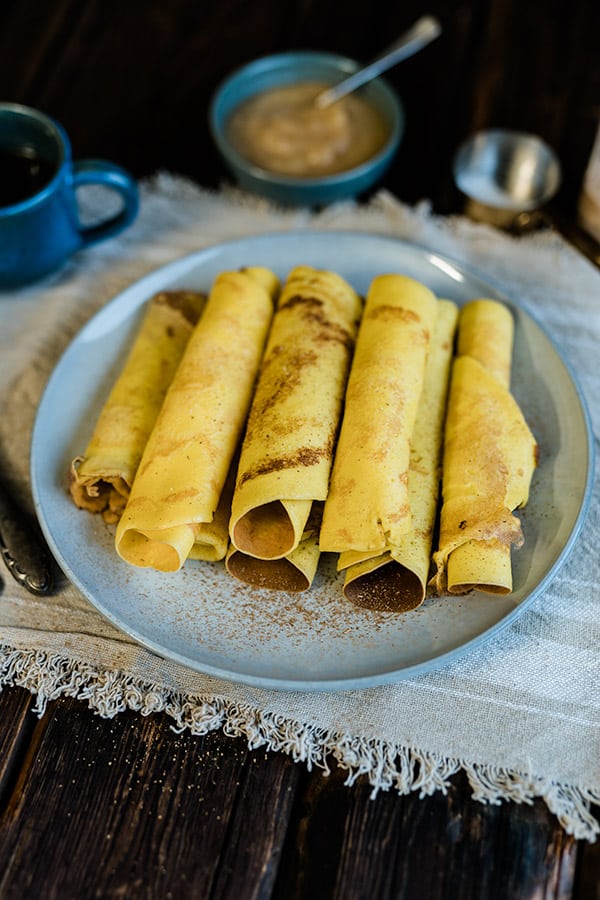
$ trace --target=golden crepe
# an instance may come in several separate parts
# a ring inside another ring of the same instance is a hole
[[[294,550],[285,556],[273,559],[261,559],[241,552],[231,544],[226,557],[226,567],[229,573],[241,581],[254,587],[285,592],[301,592],[310,588],[316,573],[320,557],[318,538],[320,518],[323,505],[314,502],[304,535]]]
[[[300,543],[314,501],[324,501],[327,492],[335,439],[339,425],[343,396],[362,305],[361,299],[349,284],[334,273],[299,265],[290,272],[279,299],[249,416],[232,504],[230,534],[233,545],[243,553],[262,559],[281,558],[291,553]]]
[[[320,540],[321,551],[341,552],[349,550],[383,552],[390,545],[397,545],[411,527],[408,487],[410,443],[423,383],[425,364],[431,335],[437,315],[437,299],[426,286],[404,275],[390,274],[376,277],[370,285],[347,388],[343,420],[333,466],[329,492],[325,505]]]
[[[206,302],[206,295],[190,291],[165,291],[156,295],[150,300],[133,344],[122,369],[102,409],[84,454],[73,460],[69,477],[69,490],[77,507],[101,514],[107,522],[116,522],[123,511],[145,445],[189,338]]]
[[[374,555],[367,552],[347,551],[339,556],[338,569],[345,569],[344,595],[356,605],[384,611],[405,612],[419,606],[425,598],[429,574],[433,533],[437,513],[441,472],[441,450],[450,370],[458,312],[456,304],[446,300],[440,300],[426,364],[422,391],[411,441],[408,485],[412,524],[411,530],[401,537],[397,544],[389,546],[383,554]]]
[[[462,593],[475,588],[492,593],[509,593],[512,589],[511,545],[520,546],[523,541],[521,523],[512,511],[525,505],[528,499],[531,480],[537,461],[537,444],[509,388],[510,361],[512,356],[513,325],[511,313],[505,305],[492,300],[473,300],[465,306],[459,320],[458,353],[452,370],[445,435],[439,549],[434,555],[437,571],[434,582],[439,592]]]
[[[196,524],[194,534],[194,541],[187,558],[203,561],[218,561],[225,558],[229,545],[229,535],[228,530],[231,507],[231,502],[235,480],[236,464],[232,463],[228,474],[212,520]]]
[[[274,559],[260,559],[243,553],[230,544],[226,559],[226,565],[228,572],[239,580],[256,588],[295,593],[304,591],[310,588],[317,570],[320,554],[317,534],[301,540],[294,550],[286,556]]]
[[[237,272],[223,272],[215,279],[202,317],[192,335],[148,441],[116,534],[116,550],[122,558],[138,566],[152,567],[162,571],[176,571],[182,566],[194,546],[199,525],[212,524],[237,447],[249,407],[253,388],[273,312],[274,298],[279,288],[278,278],[267,269],[256,267]]]

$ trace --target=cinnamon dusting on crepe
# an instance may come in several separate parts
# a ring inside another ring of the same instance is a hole
[[[309,266],[297,266],[289,274],[281,293],[256,387],[242,447],[238,476],[232,504],[230,534],[233,545],[241,553],[263,559],[288,558],[300,545],[314,501],[325,500],[347,376],[363,301],[349,284],[335,273],[317,270]]]
[[[161,291],[148,302],[142,321],[123,367],[103,407],[86,450],[72,461],[69,473],[69,491],[74,502],[79,508],[101,514],[107,523],[113,524],[119,520],[124,508],[147,440],[184,350],[206,302],[206,295],[193,291]]]
[[[523,543],[522,526],[514,511],[527,503],[531,481],[537,462],[538,446],[509,387],[513,340],[513,323],[511,313],[505,305],[493,300],[473,300],[463,308],[459,322],[458,355],[453,366],[446,425],[439,546],[434,558],[437,571],[433,581],[438,592],[463,593],[476,588],[493,593],[509,593],[512,589],[511,546],[518,547]]]

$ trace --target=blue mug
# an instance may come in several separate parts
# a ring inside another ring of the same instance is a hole
[[[69,139],[60,124],[41,112],[19,104],[0,103],[0,290],[18,287],[32,282],[60,268],[75,251],[118,234],[133,221],[138,212],[139,200],[136,182],[125,170],[109,162],[95,159],[72,161]],[[107,186],[120,194],[120,209],[112,216],[95,224],[81,224],[79,216],[76,193],[80,186],[94,184]]]

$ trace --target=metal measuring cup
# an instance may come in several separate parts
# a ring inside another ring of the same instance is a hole
[[[539,212],[557,192],[561,182],[561,167],[558,159],[550,147],[536,135],[504,129],[492,129],[475,133],[460,146],[453,160],[453,174],[456,185],[466,198],[464,213],[473,219],[514,231],[522,231],[535,226],[544,218]]]

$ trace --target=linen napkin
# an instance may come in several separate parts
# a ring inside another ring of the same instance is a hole
[[[79,698],[105,718],[130,708],[144,715],[162,710],[172,717],[174,728],[202,734],[215,728],[290,755],[298,762],[327,769],[333,760],[348,771],[348,785],[362,774],[374,790],[418,791],[422,796],[446,788],[454,772],[465,770],[475,798],[490,803],[544,799],[569,834],[592,841],[600,830],[596,805],[600,800],[600,495],[597,474],[589,513],[575,548],[549,587],[515,623],[460,660],[398,684],[361,690],[310,694],[264,690],[205,676],[150,653],[113,627],[64,579],[51,597],[35,597],[23,591],[5,571],[0,572],[4,585],[0,600],[0,686],[22,685],[36,695],[36,708],[41,716],[48,702],[62,695]],[[597,446],[600,427],[600,273],[556,234],[544,231],[516,239],[460,217],[435,217],[426,201],[411,209],[384,191],[365,204],[341,203],[314,214],[306,210],[283,210],[227,187],[219,194],[203,190],[186,180],[162,173],[142,184],[140,217],[122,236],[78,254],[60,273],[36,286],[0,296],[0,465],[21,503],[30,509],[29,444],[36,411],[47,377],[70,340],[90,316],[119,292],[150,271],[185,254],[225,240],[267,232],[327,229],[367,231],[409,240],[445,254],[482,273],[536,317],[570,363],[588,402]],[[105,201],[90,194],[90,208]]]

